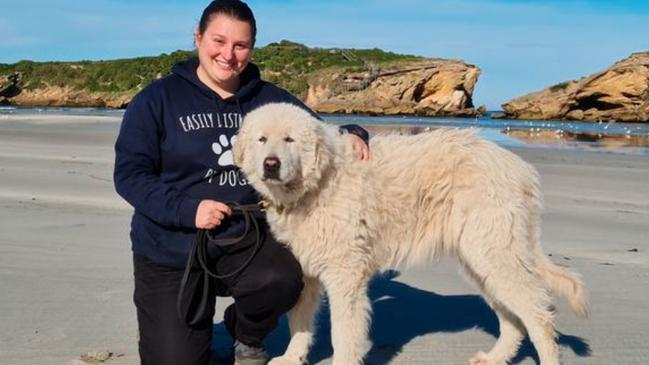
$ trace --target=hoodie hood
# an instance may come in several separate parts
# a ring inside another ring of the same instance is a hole
[[[198,88],[204,94],[209,98],[228,102],[231,101],[241,101],[245,100],[251,96],[257,88],[261,86],[261,80],[259,68],[254,63],[249,63],[239,76],[240,80],[240,86],[236,93],[232,96],[224,99],[205,84],[199,79],[196,71],[199,65],[199,61],[198,57],[193,57],[185,61],[180,62],[174,65],[172,69],[172,73],[180,77]]]

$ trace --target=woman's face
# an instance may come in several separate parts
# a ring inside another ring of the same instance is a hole
[[[229,92],[235,92],[238,85],[238,76],[245,68],[249,62],[252,52],[253,43],[251,26],[246,22],[241,21],[224,14],[217,14],[212,17],[203,35],[197,31],[195,38],[195,45],[197,49],[200,63],[198,70],[199,79],[212,88],[216,87]]]

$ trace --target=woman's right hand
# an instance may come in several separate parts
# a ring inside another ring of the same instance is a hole
[[[224,218],[232,213],[231,209],[224,203],[212,200],[202,200],[199,204],[196,215],[195,223],[197,228],[202,229],[213,229],[219,226]]]

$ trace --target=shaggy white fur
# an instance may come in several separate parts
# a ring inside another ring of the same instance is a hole
[[[285,354],[270,363],[299,365],[306,357],[312,340],[314,315],[320,302],[321,288],[325,288],[330,300],[334,365],[360,365],[371,344],[368,338],[371,308],[367,295],[368,281],[378,271],[430,262],[435,257],[443,254],[456,256],[469,279],[474,282],[497,315],[500,323],[500,337],[488,353],[480,352],[469,360],[472,365],[504,364],[515,355],[526,332],[536,348],[542,365],[560,364],[550,294],[556,293],[566,297],[576,314],[587,317],[588,309],[585,288],[578,274],[554,264],[543,254],[539,243],[541,203],[538,174],[533,167],[512,153],[478,137],[470,130],[443,129],[412,136],[388,135],[371,138],[371,161],[355,160],[348,135],[340,133],[337,127],[320,122],[300,108],[287,104],[268,104],[246,115],[234,149],[234,159],[251,183],[271,204],[267,216],[273,232],[279,240],[287,244],[302,265],[306,284],[300,300],[288,315],[292,338]],[[269,173],[266,161],[269,157],[281,164],[275,174]]]

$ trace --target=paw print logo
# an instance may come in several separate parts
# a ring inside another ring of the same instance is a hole
[[[226,135],[220,135],[218,141],[212,144],[212,149],[214,153],[218,156],[217,162],[219,166],[229,166],[234,164],[233,157],[231,149],[236,140],[236,136],[232,136],[229,141]]]

